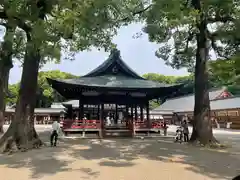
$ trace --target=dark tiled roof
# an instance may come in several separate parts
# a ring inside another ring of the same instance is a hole
[[[48,81],[52,86],[54,88],[58,91],[60,91],[57,86],[60,85],[66,86],[71,85],[78,85],[76,86],[95,88],[93,87],[105,88],[109,88],[136,89],[140,88],[145,89],[159,88],[166,87],[173,87],[176,85],[169,85],[162,83],[160,83],[145,79],[140,76],[129,67],[124,62],[121,58],[119,50],[114,49],[111,53],[108,59],[98,67],[86,75],[79,78],[73,79],[58,79],[54,80],[52,79],[48,79]],[[176,86],[176,88],[178,88],[183,85],[179,85],[181,86]],[[60,87],[61,90],[64,87]]]
[[[194,94],[191,94],[191,95],[175,98],[169,99],[159,107],[153,110],[156,111],[165,111],[184,112],[192,112],[194,107]],[[240,98],[236,97],[237,98],[231,98],[219,100],[213,100],[217,97],[223,92],[223,89],[217,89],[219,90],[214,90],[209,92],[209,97],[211,101],[211,109],[216,110],[216,109],[220,109],[221,106],[223,110],[224,109],[236,108],[240,107]],[[232,104],[228,103],[230,102],[235,102]]]
[[[89,77],[82,77],[78,79],[70,79],[56,80],[52,80],[60,83],[62,83],[76,85],[92,87],[97,87],[116,88],[155,88],[168,87],[172,87],[176,85],[169,85],[152,81],[148,80],[138,79],[131,78],[124,76],[119,76],[107,75],[103,75],[105,76]]]

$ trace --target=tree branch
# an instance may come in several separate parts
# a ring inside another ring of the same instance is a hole
[[[212,23],[220,22],[225,23],[235,21],[235,19],[233,17],[229,16],[223,16],[225,17],[221,16],[218,16],[214,17],[209,17],[207,18],[207,22]]]
[[[9,17],[5,11],[0,11],[0,19],[9,20],[7,19],[12,18],[16,21],[16,25],[20,28],[25,31],[28,38],[30,38],[30,33],[32,29],[30,26],[29,26],[23,21],[19,18],[17,17]]]
[[[132,16],[139,15],[145,12],[152,7],[152,4],[150,4],[150,5],[146,7],[143,9],[133,12],[132,11]],[[129,17],[125,17],[127,18],[123,18],[122,21],[125,21],[129,19]]]
[[[189,43],[194,37],[194,33],[192,31],[193,27],[189,27],[188,34],[188,36],[186,40],[186,45],[184,49],[185,50],[179,51],[178,50],[177,54],[186,54],[189,48]]]
[[[214,51],[220,56],[226,59],[230,58],[226,55],[223,55],[223,53],[221,53],[217,45],[216,39],[217,35],[217,33],[211,33],[208,29],[207,31],[207,36],[209,39],[211,43],[211,45]]]

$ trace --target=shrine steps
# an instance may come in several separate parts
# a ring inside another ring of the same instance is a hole
[[[131,131],[128,129],[106,129],[104,130],[103,131],[103,137],[109,137],[107,138],[112,137],[131,137],[132,135],[132,131]]]

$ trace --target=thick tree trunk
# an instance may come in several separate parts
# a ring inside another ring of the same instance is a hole
[[[212,123],[210,115],[211,115],[210,108],[209,92],[208,89],[209,89],[208,82],[208,73],[207,64],[209,56],[209,51],[207,37],[207,23],[204,17],[204,15],[201,15],[199,24],[198,25],[198,29],[199,31],[196,38],[197,38],[197,50],[196,54],[195,75],[195,99],[194,114],[193,127],[193,131],[192,135],[190,139],[190,142],[201,142],[199,143],[205,145],[209,144],[213,144],[217,142],[213,135],[212,128]],[[195,8],[199,10],[201,10],[200,4],[200,0],[195,0]]]
[[[3,65],[2,64],[0,61],[0,134],[4,133],[3,127],[5,119],[5,114],[4,116],[5,111],[6,101],[6,97],[8,89],[8,87],[9,73],[11,68]]]
[[[5,115],[4,117],[6,102],[6,97],[8,89],[8,84],[10,69],[13,67],[12,60],[13,39],[15,28],[11,27],[7,25],[6,28],[6,34],[5,32],[4,40],[1,45],[0,54],[0,134],[4,133],[3,132],[3,126],[5,119]]]
[[[42,143],[37,134],[34,128],[33,114],[35,105],[36,98],[37,82],[40,59],[40,56],[38,51],[31,42],[28,42],[27,50],[26,51],[23,65],[23,69],[20,86],[19,95],[17,102],[15,116],[9,128],[0,141],[0,148],[5,152],[11,150],[14,146],[19,150],[25,150],[31,148],[38,147],[42,145]]]

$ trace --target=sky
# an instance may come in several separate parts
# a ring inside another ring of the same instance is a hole
[[[138,39],[132,37],[137,33],[140,32],[143,26],[140,24],[134,24],[127,26],[120,29],[117,36],[112,40],[117,44],[117,48],[120,50],[121,56],[124,61],[128,65],[139,74],[142,75],[146,73],[157,73],[165,75],[169,75],[180,76],[188,74],[186,69],[176,70],[170,67],[165,65],[164,61],[160,59],[155,56],[155,52],[158,48],[157,44],[149,42],[146,34],[144,34]],[[50,63],[46,64],[40,71],[58,70],[74,74],[80,76],[85,74],[94,69],[108,58],[109,53],[103,51],[99,51],[95,49],[93,49],[90,51],[79,52],[76,56],[74,61],[62,60],[61,64],[56,64]],[[15,83],[19,81],[21,77],[21,70],[20,65],[16,63],[12,69],[11,68],[9,83],[11,84]]]

